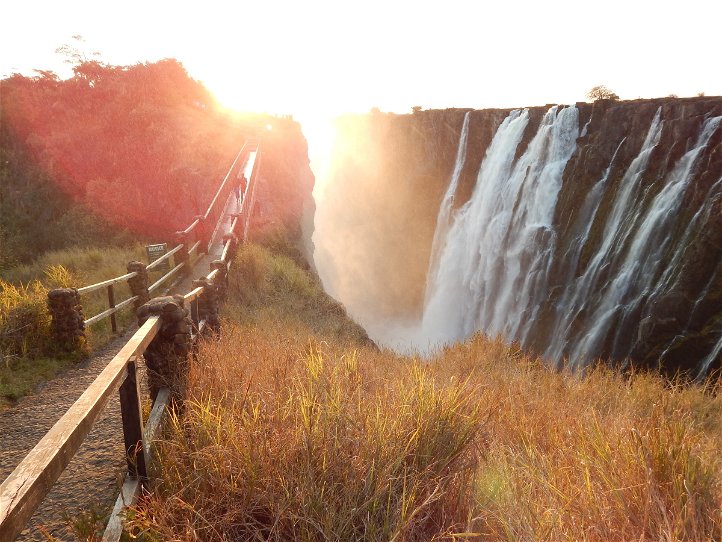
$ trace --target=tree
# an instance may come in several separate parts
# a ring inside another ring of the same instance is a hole
[[[55,49],[55,53],[65,56],[64,63],[75,65],[90,61],[92,56],[97,60],[101,55],[101,53],[96,51],[88,52],[86,44],[84,45],[86,40],[81,35],[77,34],[72,36],[71,39],[74,40],[75,44],[64,44]]]
[[[586,97],[591,100],[595,102],[601,100],[618,100],[619,96],[613,92],[604,85],[597,85],[591,89],[586,93]]]

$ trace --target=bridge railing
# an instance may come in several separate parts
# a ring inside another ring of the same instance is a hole
[[[0,540],[13,540],[22,530],[83,443],[115,389],[119,390],[127,469],[127,474],[103,537],[104,541],[118,541],[123,533],[122,514],[124,508],[134,503],[147,479],[147,474],[151,459],[150,447],[172,398],[172,391],[167,386],[158,390],[148,419],[144,422],[142,413],[137,363],[156,339],[161,340],[159,332],[163,324],[162,316],[150,316],[141,326],[79,398],[28,454],[0,486]],[[200,302],[207,293],[207,288],[220,287],[226,280],[226,274],[231,265],[233,252],[231,248],[238,239],[245,241],[255,201],[255,187],[260,166],[260,150],[256,147],[255,159],[239,213],[232,216],[229,232],[222,240],[223,248],[220,259],[214,262],[214,269],[206,275],[199,285],[183,296],[182,307],[189,306],[192,323],[191,342],[195,343],[211,325],[200,309]],[[222,220],[229,193],[223,196],[224,187],[229,184],[227,175],[213,200],[206,216],[213,216],[212,206],[216,205],[220,207],[218,222]],[[108,287],[133,277],[128,274],[87,287],[85,292]],[[191,232],[201,222],[195,220]],[[132,297],[122,303],[132,302]],[[197,240],[191,249],[199,245]],[[237,157],[229,174],[236,165]]]
[[[177,244],[164,255],[145,267],[146,271],[153,271],[166,262],[170,262],[170,258],[174,256],[174,264],[171,269],[147,287],[147,294],[151,295],[165,285],[171,284],[167,289],[172,287],[171,279],[177,279],[185,268],[187,272],[192,265],[193,258],[207,252],[212,235],[217,229],[223,215],[224,205],[232,189],[232,179],[244,166],[253,143],[246,142],[236,156],[204,214],[196,217],[186,229],[176,233]],[[109,317],[113,333],[118,331],[116,313],[133,304],[137,304],[144,297],[143,292],[134,295],[120,302],[116,302],[116,285],[127,283],[138,276],[138,272],[134,271],[98,283],[78,288],[77,293],[82,296],[105,289],[107,292],[108,308],[97,314],[82,321],[86,328]],[[213,224],[213,229],[209,229],[209,224]]]

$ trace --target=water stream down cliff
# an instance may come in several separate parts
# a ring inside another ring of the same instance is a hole
[[[380,342],[423,351],[464,339],[478,331],[516,341],[556,364],[565,361],[580,368],[601,357],[617,363],[635,362],[672,371],[683,369],[702,376],[718,365],[722,350],[722,102],[718,100],[663,100],[615,104],[607,103],[487,112],[450,110],[438,113],[447,126],[453,123],[457,145],[438,200],[434,234],[428,237],[428,267],[420,303],[410,302],[404,331],[389,334],[388,316],[359,309],[339,291],[339,296],[374,334],[374,328],[384,327]],[[479,134],[484,130],[490,134],[485,142]]]

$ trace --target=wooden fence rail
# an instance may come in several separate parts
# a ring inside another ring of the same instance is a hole
[[[128,471],[102,540],[110,542],[119,540],[123,530],[121,513],[123,509],[134,502],[147,479],[147,472],[150,461],[150,444],[155,437],[171,397],[170,389],[164,387],[158,391],[148,421],[143,422],[137,372],[137,364],[161,328],[161,317],[150,316],[70,408],[30,452],[0,486],[0,541],[14,540],[24,527],[88,435],[94,423],[116,389],[119,390],[127,467]],[[230,229],[231,236],[224,238],[220,265],[207,274],[204,279],[213,283],[223,269],[227,272],[231,264],[231,245],[236,234],[243,240],[247,238],[248,224],[253,210],[255,189],[260,161],[260,152],[256,144],[252,172],[246,188],[240,212],[232,218]],[[135,272],[79,289],[85,293],[109,287],[111,308],[87,320],[86,324],[109,316],[136,300],[136,295],[116,305],[112,296],[112,286],[135,276]],[[222,220],[224,206],[230,195],[229,175],[234,172],[241,155],[250,147],[244,146],[223,181],[206,214],[206,218],[219,214],[218,223]],[[200,337],[206,326],[205,320],[199,318],[198,302],[205,293],[205,286],[198,286],[183,296],[184,306],[189,307],[194,325],[192,341]],[[180,263],[148,289],[157,288],[160,282],[169,278],[185,264]],[[189,228],[191,232],[202,222],[198,218]],[[190,250],[194,250],[201,246],[199,238]],[[182,248],[178,245],[170,252],[175,253]]]
[[[223,215],[223,206],[231,190],[231,180],[245,164],[244,160],[257,144],[246,142],[236,156],[204,214],[194,219],[188,227],[180,232],[188,239],[195,234],[196,239],[187,251],[188,256],[194,255],[199,248],[206,252],[211,238],[203,239],[200,230],[199,225],[212,217],[217,221],[214,225],[216,229]],[[81,296],[107,287],[108,308],[98,314],[84,320],[86,328],[110,316],[112,332],[117,332],[116,313],[136,301],[138,297],[134,296],[121,302],[116,305],[114,285],[124,283],[138,275],[135,271],[126,274],[77,289]],[[147,288],[150,294],[159,288],[186,266],[186,262],[177,262],[174,267]],[[185,247],[185,243],[179,243],[164,255],[146,266],[146,270],[153,270],[171,258]],[[206,246],[202,246],[205,240]],[[249,180],[248,186],[252,185]]]

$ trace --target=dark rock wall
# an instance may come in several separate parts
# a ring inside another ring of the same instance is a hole
[[[313,212],[314,204],[312,195],[315,179],[309,164],[308,147],[299,124],[290,118],[276,118],[259,136],[262,154],[260,176],[255,201],[254,226],[280,228],[285,236],[293,243],[301,245],[303,236],[310,236],[313,232],[302,232],[304,213]]]

